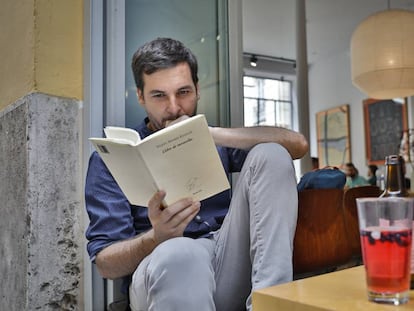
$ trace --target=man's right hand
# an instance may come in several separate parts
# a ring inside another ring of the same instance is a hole
[[[152,225],[152,229],[132,239],[128,239],[111,244],[98,253],[95,261],[99,271],[104,278],[114,279],[133,273],[141,261],[149,254],[150,254],[157,245],[166,240],[176,237],[181,237],[188,224],[200,210],[200,201],[194,201],[190,198],[182,199],[171,205],[163,209],[161,208],[165,195],[165,191],[157,191],[149,202],[148,211],[148,215]]]
[[[162,208],[162,203],[166,195],[165,191],[157,191],[148,203],[148,215],[154,231],[154,239],[157,245],[162,242],[171,238],[183,236],[183,232],[192,219],[197,215],[200,209],[200,201],[194,201],[190,198],[184,198],[172,204],[165,208]]]

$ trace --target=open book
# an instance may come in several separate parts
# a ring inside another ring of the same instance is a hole
[[[151,135],[141,140],[138,133],[132,129],[117,127],[106,127],[104,131],[107,138],[89,138],[130,203],[136,205],[147,206],[150,199],[157,190],[166,190],[166,196],[163,204],[167,206],[184,197],[191,197],[197,200],[202,200],[230,188],[229,183],[210,132],[204,115],[197,115],[158,131]]]

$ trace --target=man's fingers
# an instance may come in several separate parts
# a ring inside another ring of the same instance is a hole
[[[193,202],[191,199],[185,199],[177,202],[171,205],[166,209],[162,212],[163,224],[169,227],[171,231],[175,231],[178,229],[182,229],[182,232],[188,224],[195,216],[199,212],[200,208],[200,202],[198,201]]]
[[[148,207],[151,208],[158,208],[162,206],[163,206],[162,203],[166,195],[165,191],[161,190],[159,192],[158,190],[150,200],[148,204]],[[162,207],[165,208],[165,207],[166,206]]]

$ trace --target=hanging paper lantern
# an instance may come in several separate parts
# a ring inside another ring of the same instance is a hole
[[[377,13],[367,18],[357,27],[352,36],[351,41],[351,74],[353,84],[370,97],[378,99],[389,99],[414,95],[414,11],[392,9]]]

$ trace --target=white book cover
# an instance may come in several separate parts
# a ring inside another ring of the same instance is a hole
[[[138,133],[132,129],[117,127],[108,127],[104,129],[106,138],[89,138],[130,203],[136,205],[147,206],[150,199],[157,190],[166,190],[165,206],[169,205],[184,197],[191,197],[195,200],[202,200],[228,189],[230,186],[215,145],[211,135],[204,115],[197,115],[182,121],[178,122],[151,135],[141,140]]]

